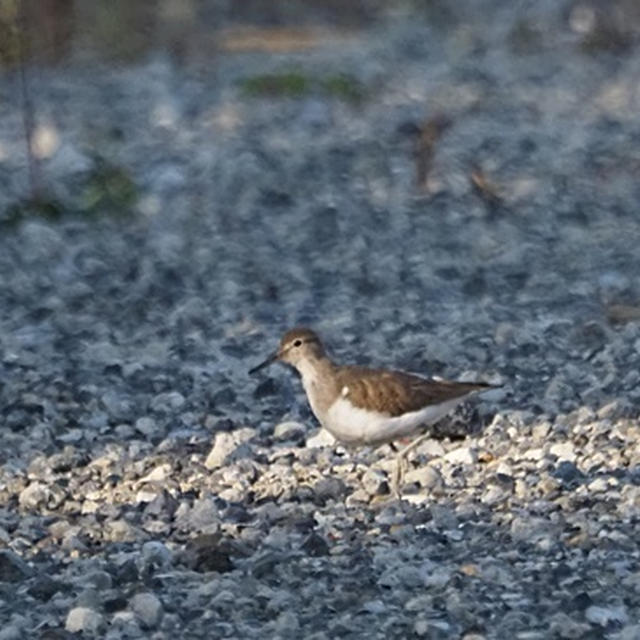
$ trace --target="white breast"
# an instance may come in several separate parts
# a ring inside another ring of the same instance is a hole
[[[464,396],[399,416],[393,417],[356,407],[345,397],[339,397],[331,406],[322,422],[324,427],[339,440],[346,443],[359,444],[380,444],[417,433],[421,428],[434,423],[448,413],[466,398]]]
[[[307,367],[303,364],[298,368],[301,374],[303,387],[305,391],[309,404],[316,418],[323,424],[325,416],[324,416],[317,401],[316,387],[318,383],[318,377],[314,367]]]

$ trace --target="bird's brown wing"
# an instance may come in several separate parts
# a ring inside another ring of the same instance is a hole
[[[419,376],[397,371],[350,366],[341,368],[337,375],[338,391],[356,407],[374,410],[392,417],[421,409],[429,405],[434,405],[465,396],[475,391],[492,387],[486,383],[472,383],[427,379]]]

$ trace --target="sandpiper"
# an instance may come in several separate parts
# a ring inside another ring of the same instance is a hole
[[[431,434],[424,433],[425,428],[439,420],[471,395],[494,388],[494,385],[483,382],[464,382],[430,379],[402,371],[335,364],[328,356],[317,334],[309,328],[295,328],[285,333],[277,350],[262,363],[250,370],[252,374],[277,361],[289,364],[299,372],[311,409],[321,425],[339,441],[348,446],[376,446],[419,434],[418,438],[398,453],[393,484],[394,491],[398,496],[403,470],[403,462],[409,452]]]

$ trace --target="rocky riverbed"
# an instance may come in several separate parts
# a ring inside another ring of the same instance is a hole
[[[43,176],[61,211],[55,220],[13,212],[27,185],[17,79],[7,72],[0,87],[0,208],[5,211],[0,236],[0,640],[77,637],[134,638],[438,638],[544,640],[551,638],[631,640],[640,638],[640,231],[638,209],[640,66],[633,21],[605,25],[616,47],[597,46],[601,15],[586,5],[542,1],[525,13],[504,2],[460,3],[459,13],[438,20],[415,9],[391,12],[360,30],[326,33],[312,46],[282,52],[230,51],[180,64],[159,52],[122,67],[93,62],[32,70]],[[389,495],[390,448],[350,453],[319,435],[296,379],[282,368],[251,379],[246,371],[274,348],[283,330],[301,323],[319,330],[338,359],[387,365],[454,378],[504,381],[505,387],[477,400],[440,425],[412,458],[402,502]]]

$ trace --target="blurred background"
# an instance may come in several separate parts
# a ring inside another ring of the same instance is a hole
[[[0,7],[0,206],[3,340],[11,358],[62,360],[73,375],[98,375],[104,366],[121,376],[139,366],[176,367],[191,390],[200,373],[185,374],[185,366],[212,365],[224,390],[238,377],[235,368],[270,347],[285,327],[304,322],[341,336],[344,351],[393,352],[397,364],[443,375],[455,361],[459,369],[499,371],[516,379],[534,368],[543,387],[559,374],[553,357],[538,363],[542,340],[567,340],[569,352],[602,347],[609,327],[624,325],[638,316],[638,227],[640,8],[633,0],[538,2],[416,0],[343,2],[181,0],[84,2],[2,0]],[[592,361],[574,383],[597,399],[607,392]],[[559,393],[556,385],[550,390],[554,409],[574,406],[577,396]],[[540,412],[540,390],[522,390]],[[211,404],[237,399],[233,390]]]

